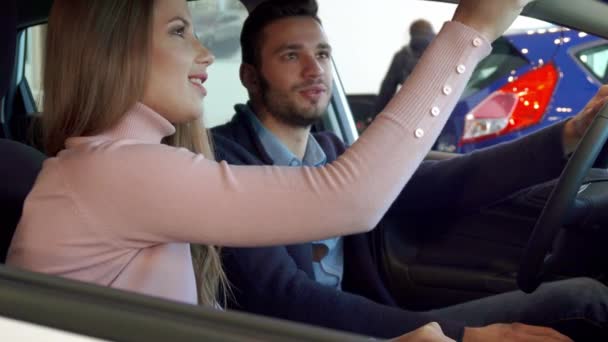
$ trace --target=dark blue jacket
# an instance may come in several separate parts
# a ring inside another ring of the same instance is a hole
[[[383,281],[370,249],[370,239],[368,233],[344,237],[344,276],[341,291],[321,285],[315,281],[312,265],[312,248],[310,243],[262,248],[223,248],[223,260],[227,275],[233,287],[235,300],[229,306],[235,309],[378,337],[395,337],[432,321],[439,321],[445,333],[452,338],[461,339],[465,322],[447,322],[422,313],[411,312],[398,308]],[[520,140],[446,161],[424,162],[407,185],[390,210],[390,214],[401,215],[406,220],[431,214],[438,211],[459,213],[474,210],[492,203],[526,187],[557,177],[565,164],[561,144],[562,124],[558,124]],[[240,165],[271,165],[272,161],[266,153],[246,116],[238,112],[230,122],[212,130],[217,159]],[[335,135],[325,132],[313,134],[327,155],[328,162],[335,160],[344,150],[344,145]]]

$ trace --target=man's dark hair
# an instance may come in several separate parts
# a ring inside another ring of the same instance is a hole
[[[255,7],[246,20],[245,20],[240,39],[242,51],[242,62],[253,65],[258,66],[259,62],[262,39],[262,33],[265,27],[274,22],[281,19],[293,17],[311,17],[321,24],[321,21],[317,15],[318,7],[316,0],[267,0]]]

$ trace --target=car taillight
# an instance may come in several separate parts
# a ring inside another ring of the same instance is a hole
[[[554,65],[550,63],[532,70],[493,93],[479,104],[465,117],[465,126],[461,140],[460,145],[503,135],[537,123],[541,120],[547,109],[558,81],[559,74]]]

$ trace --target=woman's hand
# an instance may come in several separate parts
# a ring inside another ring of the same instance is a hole
[[[565,336],[554,330],[546,327],[534,326],[517,323],[511,324],[494,324],[479,328],[466,328],[463,340],[465,342],[573,342],[569,337]]]
[[[563,140],[564,152],[567,154],[573,153],[581,139],[584,135],[586,131],[605,104],[608,103],[608,85],[605,85],[600,88],[596,94],[578,114],[570,119],[564,126]]]
[[[460,0],[454,16],[452,20],[460,22],[476,30],[485,36],[489,41],[493,41],[503,34],[517,17],[525,6],[535,0]]]
[[[572,342],[571,339],[550,328],[533,326],[517,323],[512,324],[494,324],[479,328],[466,328],[463,339],[464,342],[564,342]],[[454,340],[444,335],[438,323],[433,322],[428,324],[409,333],[390,340],[392,342],[455,342]]]
[[[389,341],[393,342],[455,342],[454,340],[444,335],[438,323],[433,322],[404,335],[397,337]]]

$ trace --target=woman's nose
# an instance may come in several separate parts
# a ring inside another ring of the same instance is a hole
[[[196,43],[198,52],[196,60],[196,63],[210,65],[214,63],[215,59],[215,57],[208,48],[206,48],[197,38]]]

